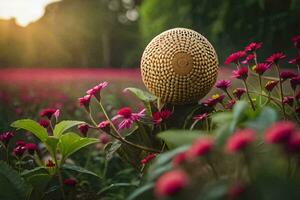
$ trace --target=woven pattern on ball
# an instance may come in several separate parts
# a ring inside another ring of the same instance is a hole
[[[177,104],[185,104],[195,102],[205,96],[212,88],[217,78],[218,66],[218,61],[216,53],[213,47],[205,37],[198,33],[192,30],[183,28],[176,28],[164,32],[155,37],[147,46],[143,54],[141,61],[141,72],[143,81],[148,90],[160,98],[162,102]]]

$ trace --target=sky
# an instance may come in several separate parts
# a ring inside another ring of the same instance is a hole
[[[25,26],[27,25],[31,22],[38,20],[39,18],[43,16],[45,6],[50,3],[56,1],[60,1],[58,0],[0,0],[0,19],[7,19],[14,18],[16,19],[16,23],[21,26]]]

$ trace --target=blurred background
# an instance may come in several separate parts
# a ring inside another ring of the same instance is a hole
[[[263,55],[268,55],[279,50],[289,53],[292,47],[290,40],[292,36],[300,33],[300,0],[245,0],[241,1],[231,0],[124,0],[0,0],[0,67],[78,67],[82,68],[93,67],[133,68],[139,66],[140,57],[147,43],[156,35],[165,30],[176,27],[185,27],[193,29],[201,33],[209,39],[216,49],[221,62],[230,53],[243,47],[251,41],[262,41],[264,45]]]

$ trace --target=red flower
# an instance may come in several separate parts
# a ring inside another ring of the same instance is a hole
[[[290,64],[300,65],[300,56],[297,57],[289,61]]]
[[[292,122],[286,121],[281,121],[272,125],[271,127],[267,129],[265,136],[265,140],[269,143],[283,143],[287,142],[290,138],[290,137],[295,130],[296,129],[296,125]]]
[[[256,43],[258,42],[253,42],[251,43],[247,46],[245,47],[245,51],[250,52],[256,51],[257,50],[261,48],[262,46],[262,42]]]
[[[6,146],[8,144],[10,140],[14,135],[14,133],[12,132],[4,132],[6,133],[2,133],[0,136],[0,141],[4,143]]]
[[[28,151],[30,154],[34,154],[34,153],[37,149],[38,148],[36,144],[32,143],[27,143],[25,146]]]
[[[127,107],[125,107],[119,110],[117,115],[112,118],[113,123],[114,122],[119,119],[123,119],[122,120],[118,125],[119,130],[122,129],[126,128],[130,128],[134,122],[139,120],[141,118],[145,116],[145,109],[142,110],[138,113],[132,113],[131,108]]]
[[[76,179],[70,178],[69,179],[65,179],[64,182],[65,185],[73,187],[76,186],[77,182],[78,183]]]
[[[51,160],[48,160],[47,165],[46,163],[46,167],[53,168],[51,167],[55,167],[55,163]]]
[[[45,128],[48,128],[50,124],[49,120],[44,119],[40,119],[39,122],[39,124]]]
[[[187,159],[187,152],[182,152],[178,154],[173,158],[172,162],[174,167],[176,167],[180,165],[186,161]]]
[[[229,153],[235,153],[246,148],[250,144],[255,141],[255,133],[253,130],[249,129],[245,129],[243,130],[239,130],[234,133],[228,140],[226,144],[226,151]]]
[[[87,124],[82,124],[78,126],[78,128],[83,136],[86,136],[89,129],[89,125]]]
[[[26,147],[21,145],[20,146],[16,146],[13,151],[16,156],[21,157],[24,153],[26,151]]]
[[[99,102],[101,98],[100,94],[101,90],[107,86],[108,84],[108,82],[103,82],[95,86],[91,89],[86,92],[87,94],[91,96],[95,96],[95,97]]]
[[[207,118],[208,117],[208,113],[204,113],[199,115],[198,115],[193,118],[193,119],[197,121],[201,121]]]
[[[171,196],[173,195],[187,186],[189,180],[187,175],[184,171],[180,170],[172,170],[174,171],[170,171],[162,175],[157,181],[155,185],[155,193],[157,197],[166,197]]]
[[[149,154],[149,155],[145,157],[145,158],[141,160],[141,164],[144,165],[148,163],[152,160],[158,155],[156,154]]]
[[[289,79],[293,78],[297,76],[298,75],[291,71],[284,71],[280,73],[280,78],[284,81],[288,79]]]
[[[279,60],[285,59],[286,57],[286,55],[281,52],[277,52],[279,53],[275,53],[266,59],[266,63],[267,62],[271,64],[277,64]]]
[[[16,146],[25,146],[26,144],[26,142],[22,140],[18,140],[16,143]]]
[[[215,87],[223,90],[227,90],[231,85],[231,81],[229,80],[220,80],[216,82]]]
[[[236,88],[233,92],[233,94],[236,98],[240,100],[241,96],[245,93],[246,93],[246,89],[244,88]]]
[[[216,94],[212,96],[212,98],[207,99],[202,102],[203,105],[205,106],[212,107],[216,105],[218,103],[220,103],[224,100],[225,96],[224,94]]]
[[[236,102],[236,100],[235,99],[231,99],[226,105],[225,103],[225,108],[229,110],[232,109]]]
[[[278,84],[279,81],[268,81],[265,86],[265,89],[270,92],[272,91],[274,87]]]
[[[238,61],[242,58],[246,56],[246,52],[244,51],[240,51],[236,52],[228,56],[225,61],[224,64],[227,64],[225,65],[232,63],[238,63]]]
[[[107,119],[106,121],[103,121],[99,123],[98,127],[106,132],[108,132],[108,131],[110,127],[110,123]]]
[[[172,111],[168,110],[162,110],[162,111],[153,113],[152,119],[154,123],[154,124],[158,125],[163,121],[167,119],[172,115]]]
[[[300,132],[298,131],[297,133],[293,134],[289,141],[288,140],[287,149],[289,152],[299,152],[300,150]]]
[[[79,101],[80,106],[84,106],[89,113],[89,107],[90,101],[92,96],[90,95],[85,95],[85,96],[78,99]]]
[[[296,88],[299,84],[300,86],[300,76],[296,76],[296,77],[291,78],[290,83],[293,90],[296,90]]]
[[[188,150],[188,155],[192,157],[192,158],[206,155],[207,154],[212,151],[212,150],[214,146],[214,141],[212,139],[208,138],[201,138],[197,140],[193,143],[193,144]]]
[[[253,66],[252,70],[253,68],[253,71],[260,75],[262,75],[269,69],[271,65],[266,63],[260,63],[258,64],[254,66]]]
[[[239,79],[246,80],[248,76],[248,67],[244,66],[238,69],[233,71],[232,73],[232,77],[235,78]]]
[[[295,47],[298,48],[300,48],[300,35],[296,35],[298,36],[294,36],[292,39],[292,43],[293,42]]]
[[[100,133],[99,139],[102,144],[107,144],[110,140],[109,136],[107,135],[109,134],[103,133],[101,135]]]
[[[46,117],[45,116],[49,119],[51,119],[52,115],[57,111],[57,109],[47,108],[48,109],[44,109],[40,112],[40,116],[42,117]]]
[[[249,54],[244,61],[240,62],[243,64],[247,64],[247,63],[255,58],[255,55],[253,54]]]
[[[284,104],[288,104],[288,105],[292,106],[294,101],[294,97],[292,96],[286,96],[285,98],[284,96],[283,102]]]

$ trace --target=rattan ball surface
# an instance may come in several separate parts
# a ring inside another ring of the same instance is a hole
[[[142,56],[141,63],[141,72],[143,82],[150,92],[159,97],[162,102],[176,104],[187,104],[195,102],[204,97],[212,88],[217,78],[218,68],[218,62],[217,55],[213,47],[205,37],[198,33],[192,30],[183,28],[174,28],[166,31],[158,35],[148,44]]]

